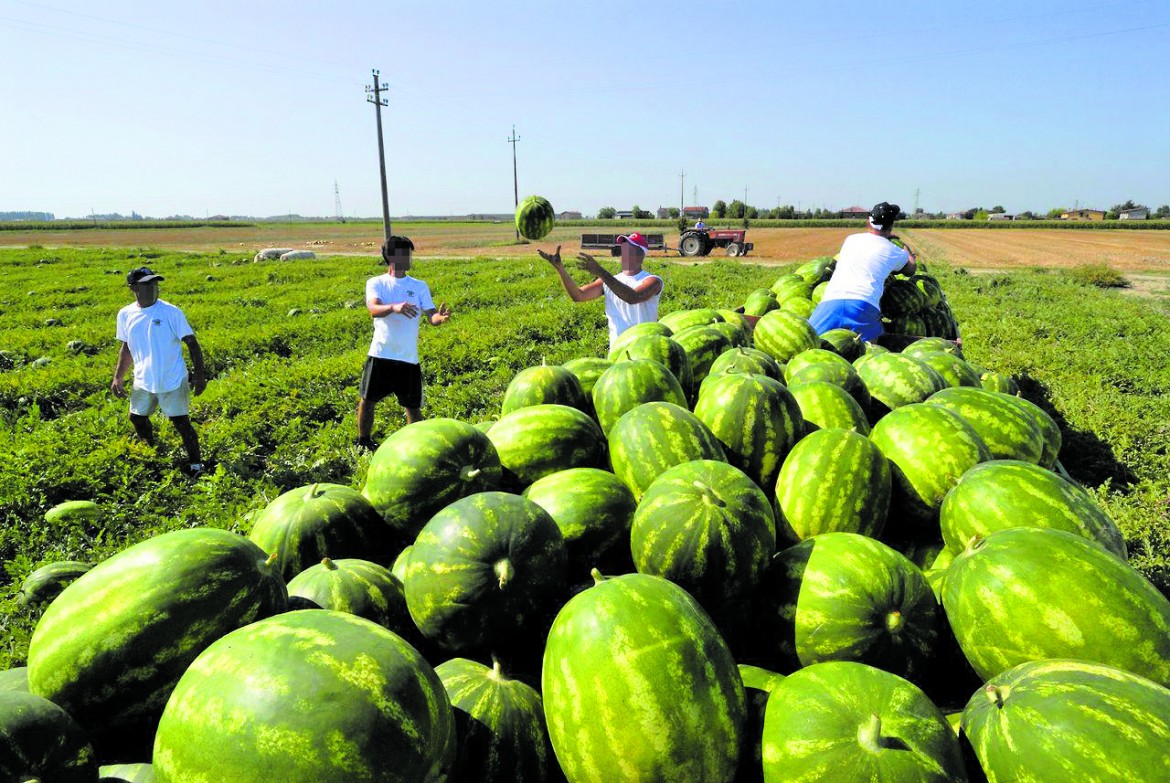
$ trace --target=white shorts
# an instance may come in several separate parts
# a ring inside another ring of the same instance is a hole
[[[190,406],[190,388],[188,382],[185,378],[178,388],[170,391],[155,394],[139,387],[133,387],[130,396],[130,414],[142,416],[149,416],[159,407],[167,417],[189,416]]]

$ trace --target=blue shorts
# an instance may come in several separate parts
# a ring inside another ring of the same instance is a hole
[[[858,333],[864,340],[873,341],[883,333],[880,317],[880,310],[867,302],[860,300],[823,300],[815,309],[808,320],[818,335],[837,328],[844,328]]]

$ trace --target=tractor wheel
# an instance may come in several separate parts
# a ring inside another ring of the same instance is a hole
[[[728,256],[734,257],[738,257],[741,253],[741,247],[737,242],[732,242],[727,245],[726,250]]]
[[[694,233],[690,233],[682,236],[680,241],[679,250],[680,255],[687,257],[703,255],[704,245],[703,238],[699,235]]]

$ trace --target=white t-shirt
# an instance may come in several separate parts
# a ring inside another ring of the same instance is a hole
[[[133,385],[155,394],[172,391],[180,387],[188,375],[182,349],[182,338],[194,334],[181,309],[159,298],[152,306],[142,308],[135,302],[119,310],[116,321],[116,338],[127,344],[133,361]]]
[[[609,327],[609,338],[611,346],[618,336],[631,326],[640,323],[657,320],[658,305],[660,294],[638,304],[630,304],[620,299],[607,287],[603,287],[606,311]],[[643,270],[634,275],[623,272],[614,275],[615,279],[633,289],[645,279],[655,276]]]
[[[435,309],[427,284],[408,275],[398,278],[390,274],[383,274],[366,281],[366,302],[371,304],[375,298],[383,304],[409,302],[417,308],[415,316],[411,317],[398,313],[392,313],[373,319],[374,333],[368,355],[373,357],[396,360],[412,364],[419,364],[418,344],[419,319],[425,311]]]
[[[908,252],[894,244],[887,238],[871,233],[849,235],[844,241],[832,276],[825,289],[822,301],[839,300],[862,300],[879,309],[886,278],[892,273],[902,269],[910,261]]]

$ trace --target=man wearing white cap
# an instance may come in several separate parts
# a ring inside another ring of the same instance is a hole
[[[897,245],[890,240],[893,226],[900,213],[898,205],[881,202],[870,211],[867,233],[849,235],[837,256],[837,264],[824,292],[824,296],[808,320],[819,335],[836,328],[849,328],[868,341],[875,341],[883,332],[880,317],[880,302],[887,277],[895,271],[912,276],[916,268],[916,255],[909,249]]]
[[[560,256],[560,245],[552,255],[538,249],[540,256],[550,263],[557,272],[568,296],[575,302],[584,302],[604,296],[611,346],[621,333],[634,324],[657,320],[658,302],[663,289],[663,279],[642,269],[643,260],[648,250],[648,242],[640,232],[617,237],[621,251],[621,273],[614,275],[605,270],[593,256],[583,252],[578,254],[577,267],[596,275],[596,279],[580,287],[565,269]]]

